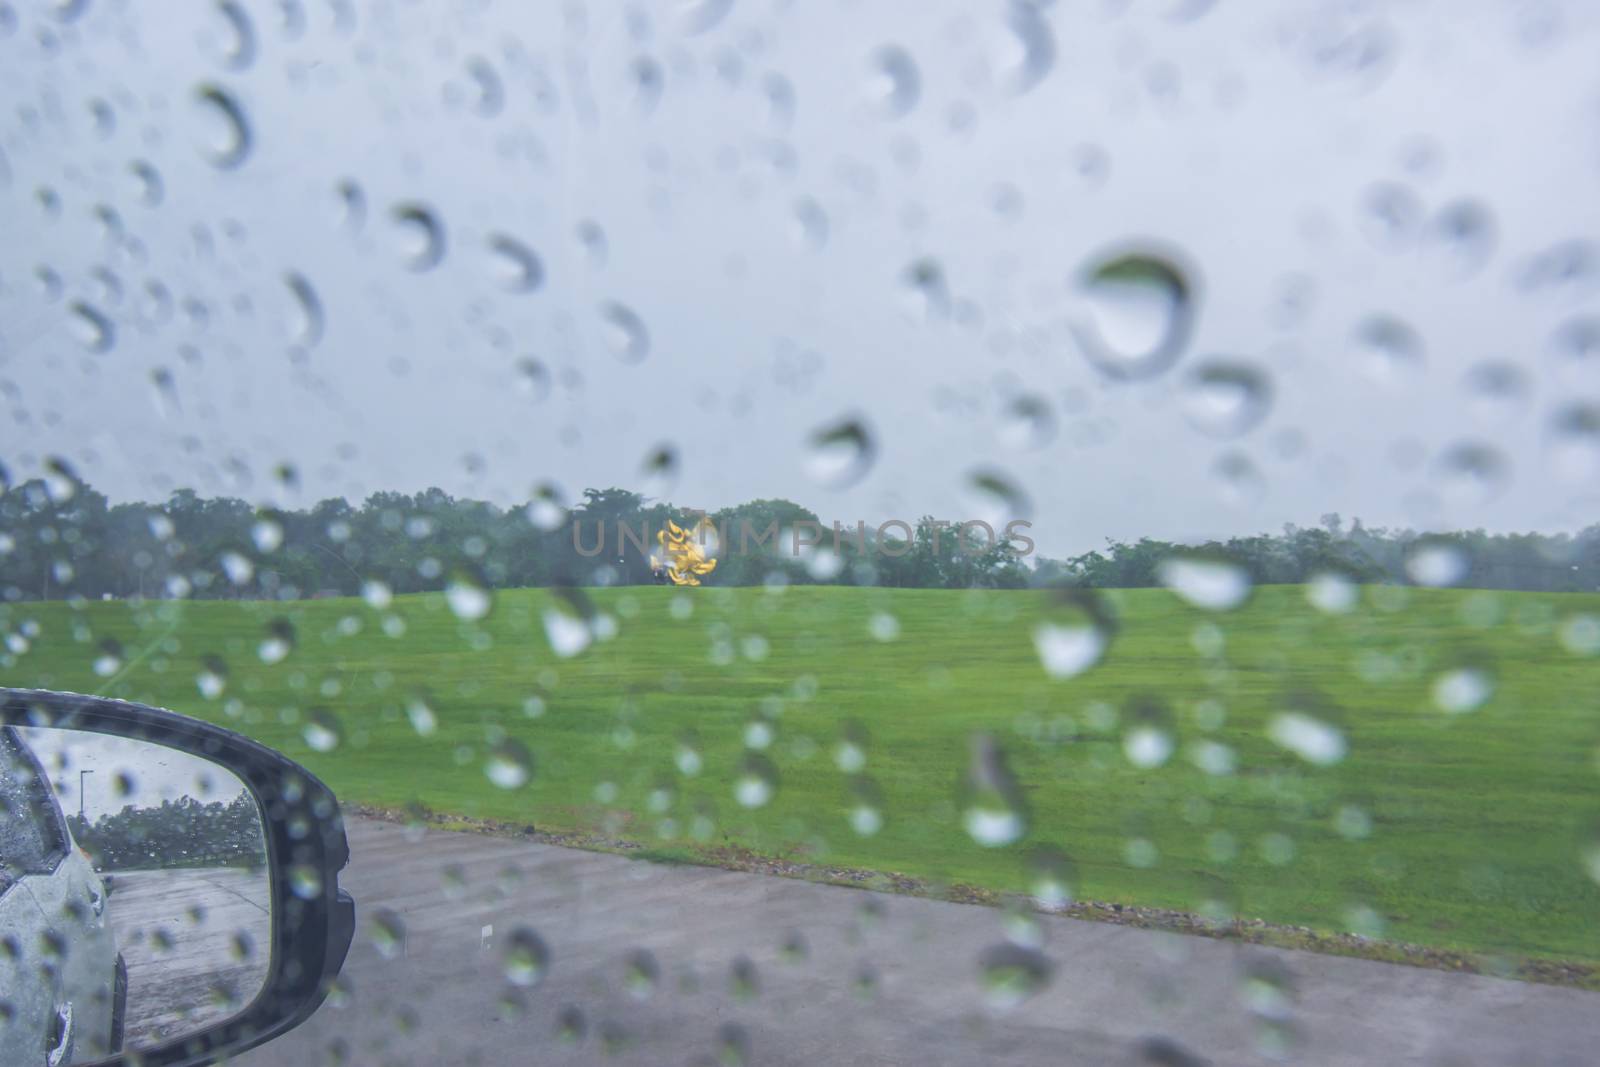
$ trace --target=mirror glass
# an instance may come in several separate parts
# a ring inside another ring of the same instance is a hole
[[[0,728],[0,1063],[64,1065],[92,1062],[112,1052],[146,1049],[215,1024],[244,1009],[262,989],[269,972],[272,923],[269,868],[258,803],[238,777],[215,763],[153,743],[77,730],[18,726]]]

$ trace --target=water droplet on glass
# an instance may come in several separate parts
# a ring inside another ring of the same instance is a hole
[[[642,488],[646,498],[659,498],[670,492],[678,477],[679,457],[676,448],[670,444],[664,443],[650,450],[641,466]]]
[[[827,214],[818,202],[808,196],[795,202],[794,217],[798,237],[805,246],[814,249],[821,249],[827,242],[829,234],[829,222]]]
[[[109,318],[97,309],[80,301],[74,301],[69,306],[73,329],[79,341],[91,352],[103,353],[114,347],[116,336],[115,328]]]
[[[984,998],[988,1008],[997,1013],[1007,1013],[1017,1008],[1048,985],[1052,972],[1048,959],[1037,950],[1006,942],[986,949],[980,956],[979,963]]]
[[[1554,469],[1561,477],[1574,481],[1581,481],[1600,473],[1600,405],[1576,401],[1560,407],[1549,418],[1546,433],[1546,445]]]
[[[1021,95],[1031,90],[1049,74],[1056,62],[1056,48],[1054,35],[1041,5],[1029,0],[1009,0],[1003,16],[1004,40],[997,49],[999,53],[994,78],[997,87],[1006,94]]]
[[[535,528],[545,532],[553,531],[560,528],[566,523],[568,515],[558,488],[548,482],[535,487],[526,510],[528,520]]]
[[[1416,583],[1423,586],[1440,587],[1455,585],[1465,577],[1470,565],[1470,560],[1465,550],[1459,545],[1449,540],[1434,538],[1424,538],[1414,542],[1406,556],[1404,565],[1407,575]]]
[[[572,600],[558,597],[543,613],[543,624],[547,640],[553,652],[560,658],[572,658],[587,649],[596,636],[590,621],[591,613]]]
[[[282,662],[293,650],[295,639],[293,626],[286,620],[278,619],[270,623],[265,636],[258,646],[258,655],[262,662],[270,665]]]
[[[1187,346],[1193,328],[1197,301],[1189,271],[1180,267],[1174,257],[1142,252],[1124,252],[1098,257],[1083,270],[1078,280],[1086,311],[1072,323],[1072,331],[1084,356],[1102,373],[1114,379],[1146,378],[1162,373],[1178,360]]]
[[[624,987],[637,999],[644,1000],[652,996],[659,981],[659,967],[653,954],[646,950],[641,949],[630,953],[625,963],[624,974]]]
[[[812,433],[807,442],[804,463],[806,474],[825,488],[844,489],[860,481],[870,469],[875,458],[875,441],[864,423],[854,418],[847,418],[823,427]]]
[[[1272,381],[1263,370],[1249,363],[1214,359],[1202,363],[1191,370],[1184,380],[1184,407],[1187,418],[1196,429],[1214,438],[1225,439],[1243,435],[1258,425],[1268,414],[1272,400]]]
[[[1499,451],[1490,445],[1479,442],[1461,442],[1450,446],[1439,455],[1434,465],[1434,476],[1445,496],[1453,500],[1474,504],[1486,502],[1500,495],[1510,481],[1510,464]]]
[[[1097,664],[1109,647],[1115,632],[1115,624],[1102,598],[1092,591],[1083,589],[1051,590],[1045,616],[1035,627],[1032,635],[1035,650],[1046,673],[1052,678],[1063,679],[1077,676]]]
[[[549,971],[549,951],[542,938],[533,930],[525,926],[520,926],[513,929],[506,939],[504,951],[504,969],[507,980],[514,985],[525,988],[537,985]]]
[[[1422,340],[1407,324],[1392,316],[1380,314],[1367,318],[1357,327],[1354,337],[1354,357],[1361,371],[1380,385],[1395,387],[1410,383],[1422,374],[1425,367],[1425,350]]]
[[[1345,614],[1354,609],[1359,601],[1360,588],[1350,576],[1332,571],[1320,571],[1310,577],[1305,588],[1307,601],[1319,611],[1329,614]]]
[[[246,585],[254,579],[254,564],[242,553],[230,551],[224,553],[220,556],[219,561],[225,575],[231,584],[238,586]]]
[[[292,894],[301,900],[314,900],[321,896],[323,889],[323,882],[320,871],[315,867],[305,864],[295,864],[289,868],[288,879]]]
[[[897,119],[909,113],[917,104],[921,89],[920,73],[914,60],[908,52],[897,46],[885,46],[870,57],[867,89],[869,104],[875,112],[888,119]]]
[[[1496,239],[1494,219],[1487,206],[1475,201],[1457,201],[1444,206],[1430,223],[1426,233],[1427,247],[1432,256],[1440,262],[1448,275],[1458,278],[1467,277],[1482,268],[1493,252]]]
[[[369,579],[362,582],[361,594],[364,601],[375,610],[383,610],[389,607],[393,598],[392,588],[382,580]]]
[[[1339,762],[1346,755],[1347,745],[1344,736],[1336,727],[1303,712],[1285,712],[1274,716],[1268,725],[1268,735],[1276,744],[1314,765],[1325,766]]]
[[[990,468],[971,471],[962,485],[962,496],[968,520],[986,523],[994,531],[996,540],[1003,540],[1008,523],[1027,520],[1031,512],[1031,499],[1005,472]],[[986,532],[975,528],[971,534],[980,542],[989,539]]]
[[[229,92],[213,84],[205,84],[196,90],[196,98],[204,110],[213,120],[215,131],[208,139],[202,150],[212,164],[221,169],[235,169],[247,160],[252,150],[253,144],[251,127],[240,104]]]
[[[227,685],[228,670],[224,661],[219,657],[207,655],[202,662],[202,668],[196,677],[196,686],[202,697],[208,700],[214,700],[221,696]]]
[[[408,719],[416,733],[421,737],[429,737],[436,733],[438,724],[437,716],[425,696],[418,694],[414,694],[405,701],[404,709]]]
[[[1465,374],[1464,385],[1472,411],[1481,418],[1493,421],[1504,421],[1519,412],[1525,404],[1530,389],[1528,375],[1517,365],[1508,361],[1491,360],[1476,364]]]
[[[295,310],[289,324],[289,335],[293,343],[309,348],[316,345],[324,334],[324,310],[317,292],[305,276],[296,272],[285,274],[284,280],[293,299]]]
[[[884,824],[884,801],[880,790],[870,779],[858,778],[851,784],[852,804],[848,813],[848,821],[854,833],[862,837],[873,836],[881,830]]]
[[[1023,394],[1007,400],[1001,410],[996,436],[1004,446],[1022,450],[1030,450],[1042,447],[1054,438],[1056,430],[1056,417],[1048,401],[1035,394]]]
[[[456,617],[465,621],[474,622],[487,617],[493,605],[493,593],[482,582],[470,575],[458,574],[451,578],[445,590],[446,600],[451,611]]]
[[[936,260],[925,257],[914,261],[902,271],[901,280],[906,296],[906,308],[916,319],[936,319],[945,317],[949,312],[951,300],[943,269]]]
[[[473,104],[473,110],[482,117],[493,117],[501,111],[504,101],[504,88],[501,78],[490,63],[481,57],[473,56],[466,63],[467,72],[473,83],[476,90],[476,98]]]
[[[1129,725],[1124,734],[1123,749],[1125,757],[1137,768],[1150,769],[1164,765],[1172,757],[1175,747],[1169,712],[1159,705],[1142,701],[1129,716]]]
[[[501,789],[517,789],[525,785],[531,777],[533,764],[532,756],[522,744],[513,739],[504,739],[491,749],[485,767],[485,773],[491,783]]]
[[[438,265],[445,255],[446,239],[443,222],[429,206],[414,202],[396,204],[389,213],[396,226],[399,251],[405,268],[417,272],[427,271]]]
[[[645,322],[630,308],[617,302],[608,302],[601,305],[599,312],[607,346],[623,362],[632,364],[640,362],[649,354],[650,338]]]
[[[339,746],[342,740],[342,728],[336,717],[330,712],[324,709],[313,709],[308,714],[302,730],[302,735],[307,745],[317,752],[324,753],[331,752]]]
[[[129,169],[138,181],[138,197],[145,206],[151,207],[158,206],[164,198],[164,182],[158,170],[146,160],[136,160],[129,164]]]
[[[888,642],[897,639],[901,630],[900,622],[894,615],[883,611],[876,611],[869,616],[868,623],[868,633],[875,640],[882,642]]]
[[[217,9],[228,25],[229,35],[227,43],[221,51],[221,58],[228,69],[236,71],[245,69],[253,63],[256,53],[256,39],[253,25],[246,11],[234,0],[218,0]]]
[[[1252,590],[1252,581],[1247,570],[1231,560],[1222,557],[1188,553],[1169,556],[1158,563],[1156,570],[1158,580],[1192,606],[1213,611],[1229,611],[1241,606],[1248,598]]]
[[[665,73],[659,62],[649,56],[638,56],[629,66],[629,78],[634,90],[634,104],[639,113],[647,115],[654,111],[664,91]]]
[[[1003,753],[992,736],[978,733],[971,739],[969,765],[962,782],[960,804],[963,826],[975,842],[986,847],[997,847],[1011,844],[1021,839],[1027,830],[1027,811],[1020,788],[1007,766]]]
[[[768,758],[748,751],[741,761],[734,785],[734,796],[740,806],[753,809],[763,807],[775,796],[779,783],[779,775],[776,767]]]
[[[117,640],[108,638],[100,643],[99,652],[92,664],[92,668],[95,674],[101,677],[110,677],[122,669],[124,660],[122,646]]]
[[[1406,186],[1387,182],[1374,185],[1364,195],[1361,202],[1360,228],[1370,241],[1381,249],[1394,250],[1409,244],[1416,234],[1422,218],[1423,208],[1415,193]]]
[[[336,185],[335,192],[338,199],[341,224],[352,230],[359,230],[364,223],[366,212],[366,201],[365,194],[360,185],[350,179],[343,179]]]
[[[373,912],[369,925],[371,941],[381,957],[388,960],[393,960],[404,954],[406,933],[403,921],[395,912],[385,908],[380,908]]]
[[[498,234],[489,237],[488,245],[495,258],[495,276],[498,284],[504,289],[514,292],[533,292],[543,284],[544,270],[540,257],[527,245],[507,235]]]
[[[1474,666],[1462,666],[1445,671],[1435,677],[1430,690],[1433,703],[1441,710],[1451,714],[1459,714],[1479,710],[1494,693],[1494,679],[1486,669]]]

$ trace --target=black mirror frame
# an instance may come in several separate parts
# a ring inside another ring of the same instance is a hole
[[[273,924],[270,969],[262,990],[241,1012],[216,1025],[157,1046],[122,1052],[95,1062],[94,1067],[199,1067],[259,1045],[298,1026],[318,1008],[341,968],[353,936],[356,910],[352,898],[337,886],[337,873],[346,865],[349,855],[342,818],[335,796],[323,783],[285,756],[233,731],[167,710],[115,699],[49,691],[0,688],[0,725],[40,726],[88,731],[152,742],[215,762],[241,778],[260,806],[267,850]]]

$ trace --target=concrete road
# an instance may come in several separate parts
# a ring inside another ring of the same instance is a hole
[[[176,1034],[192,1032],[235,1013],[252,1000],[266,979],[271,941],[268,880],[264,872],[252,873],[235,867],[113,872],[107,912],[128,971],[128,999],[124,1046],[131,1049],[152,1045]]]
[[[1053,974],[1044,989],[1005,1015],[995,1015],[979,982],[979,955],[1004,939],[1000,911],[726,871],[666,865],[477,835],[431,831],[414,838],[401,826],[351,820],[352,862],[341,881],[357,898],[361,925],[344,971],[345,989],[298,1030],[234,1061],[240,1067],[352,1064],[835,1064],[1258,1064],[1593,1065],[1600,1054],[1600,994],[1284,951],[1053,917],[1040,917]],[[537,955],[516,951],[512,932],[532,928],[548,949],[548,965],[532,987],[513,986],[506,973],[532,979]],[[405,930],[372,936],[379,909],[391,910]]]

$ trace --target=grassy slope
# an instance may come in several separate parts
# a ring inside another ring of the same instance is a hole
[[[436,810],[655,840],[662,816],[650,813],[645,798],[659,782],[677,786],[671,811],[681,836],[697,804],[714,806],[718,838],[776,854],[802,842],[815,862],[893,871],[1014,891],[1026,888],[1026,847],[1049,842],[1077,860],[1083,897],[1191,910],[1219,898],[1247,916],[1335,931],[1353,907],[1374,908],[1391,938],[1448,949],[1600,961],[1600,887],[1587,879],[1578,858],[1600,812],[1600,668],[1560,648],[1552,624],[1571,611],[1600,612],[1600,596],[1384,590],[1406,601],[1332,618],[1308,610],[1298,587],[1266,587],[1242,610],[1213,618],[1226,635],[1223,669],[1197,655],[1189,634],[1208,618],[1159,589],[1115,594],[1122,630],[1103,664],[1079,678],[1053,682],[1041,670],[1028,637],[1041,605],[1036,594],[833,588],[596,591],[597,604],[620,615],[621,635],[572,660],[555,659],[542,637],[542,591],[502,592],[491,617],[475,627],[455,620],[438,596],[401,597],[392,608],[409,623],[404,637],[385,637],[372,608],[352,599],[289,604],[91,604],[83,614],[94,639],[77,643],[64,604],[13,606],[11,622],[34,617],[44,628],[31,651],[1,675],[7,684],[111,692],[231,724],[302,760],[348,801],[398,806],[416,799]],[[972,731],[1000,734],[1033,810],[1024,845],[990,851],[962,832],[954,797]],[[1270,743],[1262,726],[1292,690],[1314,690],[1332,706],[1350,741],[1350,755],[1332,768],[1312,768]],[[1137,770],[1122,756],[1121,727],[1096,731],[1084,709],[1097,699],[1121,707],[1135,694],[1156,694],[1173,709],[1181,751],[1166,767]],[[775,800],[756,812],[735,805],[730,787],[746,721],[774,694],[786,698],[772,755],[784,776]],[[868,771],[885,794],[883,830],[858,838],[845,820],[851,796],[829,753],[848,717],[870,730]],[[1429,703],[1430,679],[1465,655],[1491,663],[1499,680],[1493,700],[1476,713],[1447,717]],[[536,754],[537,774],[524,790],[497,790],[483,774],[486,724],[498,724]],[[1211,778],[1189,765],[1183,747],[1203,735],[1192,706],[1207,696],[1226,706],[1226,723],[1210,735],[1238,750],[1238,772]],[[285,663],[266,667],[254,654],[266,621],[281,614],[295,622],[299,645]],[[300,714],[319,705],[337,714],[346,736],[335,752],[313,752],[301,738]],[[236,716],[197,695],[194,677],[204,654],[227,660]],[[766,656],[715,667],[707,656],[719,623],[739,642],[754,633],[768,640]],[[419,738],[399,707],[417,686],[431,691],[440,729]],[[92,672],[95,643],[109,634],[122,640],[131,663],[109,683]],[[1375,828],[1366,841],[1341,837],[1332,818],[1342,804],[1369,811]],[[672,765],[678,737],[696,730],[706,769],[687,780]],[[1394,657],[1398,678],[1363,683],[1355,664],[1375,654]],[[1219,828],[1235,835],[1240,853],[1229,863],[1207,858],[1206,836]],[[1152,868],[1131,867],[1124,854],[1130,837],[1152,841],[1161,857]],[[870,641],[867,619],[881,609],[899,618],[898,641]],[[1273,832],[1293,839],[1294,859],[1269,864],[1259,842]],[[523,699],[552,682],[542,718],[524,717]],[[1493,625],[1468,625],[1471,604],[1495,606]],[[693,599],[693,617],[674,621],[668,607],[677,595]],[[603,780],[619,787],[615,803],[599,805],[594,791]],[[815,678],[815,697],[793,700],[797,678]],[[361,621],[359,633],[340,632],[344,617]]]

